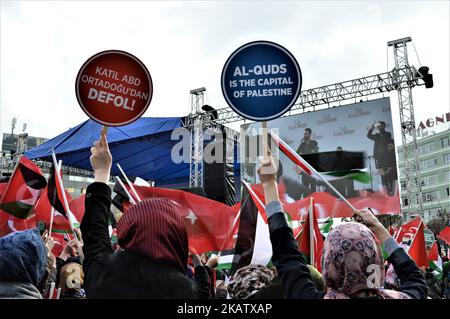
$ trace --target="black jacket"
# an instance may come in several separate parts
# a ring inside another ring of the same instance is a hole
[[[85,207],[85,213],[81,223],[81,230],[84,242],[83,251],[84,255],[83,268],[85,276],[84,282],[87,299],[96,298],[130,298],[161,299],[166,298],[175,299],[208,298],[209,294],[209,276],[205,267],[196,267],[196,282],[189,279],[170,264],[155,261],[143,255],[129,251],[114,252],[110,241],[108,229],[108,214],[111,203],[111,189],[103,183],[96,182],[89,185],[87,189]]]
[[[299,252],[292,231],[288,225],[283,213],[275,213],[268,219],[270,235],[273,250],[272,261],[277,269],[278,274],[281,278],[282,284],[287,298],[292,299],[323,299],[326,293],[317,290],[311,278],[309,270],[306,265],[303,254]],[[423,299],[427,297],[427,289],[423,275],[412,259],[407,255],[403,249],[397,249],[391,255],[388,260],[392,263],[395,271],[400,279],[401,285],[399,291],[403,292],[415,299]]]

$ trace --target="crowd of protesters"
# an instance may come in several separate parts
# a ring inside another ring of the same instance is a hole
[[[91,299],[101,298],[238,299],[339,299],[366,298],[401,299],[450,298],[450,276],[448,259],[443,257],[443,277],[438,281],[430,269],[420,269],[370,211],[356,211],[354,221],[343,223],[333,229],[326,238],[323,250],[321,272],[306,263],[283,213],[283,208],[278,196],[276,171],[273,159],[267,155],[258,171],[264,190],[267,217],[273,254],[271,267],[251,264],[239,269],[231,277],[227,270],[217,270],[218,256],[203,254],[199,256],[189,248],[187,232],[177,206],[172,201],[162,198],[147,199],[132,206],[117,223],[119,249],[115,249],[111,242],[108,226],[108,220],[111,203],[111,190],[108,185],[112,161],[105,134],[97,141],[91,149],[90,161],[95,175],[95,181],[87,187],[84,217],[74,239],[68,242],[59,256],[51,254],[54,242],[46,231],[42,233],[37,229],[15,232],[0,238],[0,298],[29,298],[34,299],[53,298],[51,291],[57,291],[60,299],[86,298]],[[389,257],[385,260],[382,253],[382,247]]]

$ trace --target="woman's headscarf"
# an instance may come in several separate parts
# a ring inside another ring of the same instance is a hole
[[[126,212],[119,221],[117,225],[119,246],[125,250],[136,252],[157,261],[163,261],[172,264],[181,272],[185,275],[188,258],[188,238],[182,215],[179,207],[171,200],[164,198],[147,199],[131,207]]]
[[[324,246],[322,262],[323,275],[328,289],[325,299],[344,298],[362,298],[372,296],[377,296],[383,298],[409,298],[406,294],[398,292],[388,291],[381,288],[384,281],[384,268],[383,259],[380,247],[376,241],[375,237],[371,230],[359,223],[349,222],[340,225],[334,228],[327,237]]]
[[[41,237],[38,228],[15,232],[0,238],[0,281],[9,282],[29,283],[35,286],[37,286],[44,275],[47,259],[46,248],[44,242]]]
[[[273,272],[267,267],[260,265],[252,264],[241,268],[237,271],[228,285],[228,292],[232,299],[245,299],[251,296],[257,292],[268,284],[273,280],[274,276]]]

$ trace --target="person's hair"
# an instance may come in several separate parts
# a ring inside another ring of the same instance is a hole
[[[311,135],[312,131],[311,128],[305,128],[304,131],[308,131]]]
[[[380,121],[379,123],[385,125],[386,127],[386,123],[384,121]]]

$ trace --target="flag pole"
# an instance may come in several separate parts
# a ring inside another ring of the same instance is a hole
[[[262,143],[263,157],[265,158],[267,157],[266,146],[268,149],[268,138],[267,133],[268,129],[267,125],[267,121],[263,121],[261,122],[262,134]]]
[[[128,196],[131,203],[131,204],[135,205],[136,203],[134,199],[128,191],[125,186],[121,180],[117,175],[116,177],[115,177],[117,181],[124,190],[127,196]]]
[[[75,238],[78,238],[74,230],[73,219],[72,213],[71,213],[66,195],[61,177],[60,172],[60,168],[57,162],[56,156],[54,151],[52,148],[52,156],[53,162],[55,166],[56,172],[55,171],[56,178],[60,187],[62,195],[65,208],[67,211],[70,226]]]
[[[314,202],[314,201],[313,197],[310,197],[309,214],[309,226],[310,246],[310,265],[314,266],[314,261],[315,263],[314,256],[314,229],[313,212],[314,206],[313,208]]]
[[[124,177],[133,194],[140,203],[141,201],[141,199],[136,191],[134,187],[121,167],[119,163],[116,163],[116,164],[119,169],[121,173]]]
[[[52,205],[51,210],[50,221],[49,232],[49,236],[51,236],[52,230],[53,221],[54,217],[54,209]],[[62,160],[59,160],[58,163],[58,168],[61,169],[62,167]]]
[[[284,144],[282,145],[287,148],[289,152],[291,152],[293,156],[295,156],[298,161],[304,165],[311,171],[317,175],[331,190],[341,199],[354,211],[356,210],[346,198],[338,191],[323,177],[306,161],[298,154],[292,150],[292,149],[288,144],[283,142],[275,133],[270,130],[269,131],[272,137],[274,137],[275,142],[280,146],[280,144]],[[296,164],[299,166],[298,164],[294,162]]]
[[[53,221],[54,209],[52,205],[51,210],[50,220],[49,231],[49,236],[51,236],[52,230]]]

